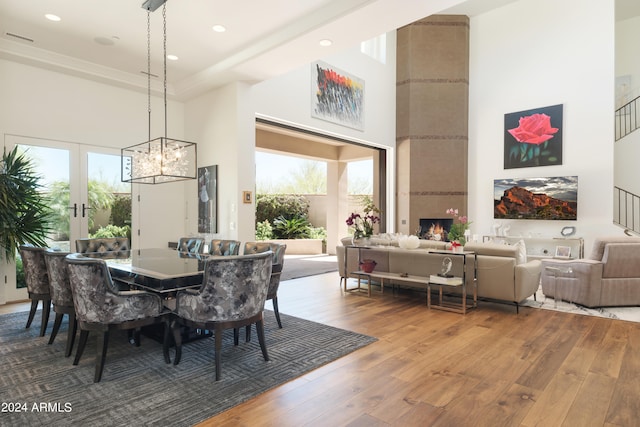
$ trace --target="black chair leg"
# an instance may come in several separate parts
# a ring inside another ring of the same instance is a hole
[[[38,301],[37,299],[32,299],[31,304],[31,306],[26,326],[27,330],[31,325],[33,320],[37,309]]]
[[[215,361],[216,381],[219,381],[221,376],[221,352],[222,342],[223,330],[220,328],[215,328]]]
[[[279,312],[278,304],[278,300],[277,296],[276,296],[272,298],[272,301],[274,312],[279,328],[282,329],[282,324]]]
[[[108,346],[109,331],[104,331],[102,335],[102,339],[98,338],[97,343],[96,362],[94,378],[94,383],[100,382],[106,359],[107,348]]]
[[[69,329],[67,333],[67,340],[65,353],[65,357],[69,357],[71,355],[77,331],[77,320],[74,314],[70,312],[69,317]]]
[[[250,342],[251,338],[251,324],[250,324],[245,327],[245,333],[246,337],[245,338],[246,342]]]
[[[62,322],[64,314],[62,313],[56,313],[56,314],[52,331],[48,344],[51,345],[54,341],[56,337]]]
[[[48,300],[43,300],[43,307],[41,324],[40,337],[44,336],[45,334],[51,307],[51,301],[50,299]]]
[[[264,332],[264,320],[260,320],[256,322],[256,326],[259,342],[263,356],[265,361],[269,361],[268,353],[267,351]]]
[[[75,358],[74,359],[73,365],[78,365],[78,364],[86,346],[87,341],[88,337],[89,331],[83,330],[81,330],[80,334],[79,343]]]
[[[233,329],[234,337],[234,344],[236,347],[239,343],[239,328],[235,328]]]
[[[171,331],[173,336],[174,342],[176,348],[176,352],[173,365],[178,365],[181,359],[182,336],[180,332],[180,325],[175,320],[172,324]]]

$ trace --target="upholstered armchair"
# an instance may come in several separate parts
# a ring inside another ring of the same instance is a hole
[[[71,289],[69,281],[67,266],[65,259],[69,252],[65,252],[49,249],[44,252],[44,257],[48,274],[54,311],[56,314],[53,329],[48,344],[53,344],[61,325],[64,315],[68,314],[69,326],[67,334],[67,340],[65,353],[65,357],[69,357],[72,351],[73,346],[77,330],[77,322],[75,316],[75,311]]]
[[[114,237],[112,238],[85,238],[76,240],[76,252],[83,254],[91,254],[89,256],[97,258],[113,259],[114,258],[128,258],[130,255],[130,248],[129,239],[126,237]]]
[[[238,255],[241,243],[240,241],[234,240],[226,240],[212,239],[209,249],[209,255],[220,256]]]
[[[119,291],[114,285],[106,263],[103,259],[88,258],[76,253],[67,255],[65,259],[67,264],[70,284],[80,333],[80,337],[77,351],[73,364],[77,366],[84,351],[90,331],[96,331],[102,334],[97,341],[96,360],[94,378],[94,382],[100,382],[106,358],[109,333],[113,329],[136,330],[136,344],[139,345],[139,328],[148,325],[161,322],[164,318],[162,299],[157,295],[143,291]]]
[[[31,306],[26,326],[26,329],[30,327],[35,315],[39,301],[42,301],[42,316],[41,320],[40,337],[44,336],[48,322],[51,304],[51,296],[48,275],[44,258],[45,248],[24,245],[19,247],[29,298],[31,301]]]
[[[177,250],[180,252],[192,254],[202,254],[204,249],[204,238],[194,237],[184,237],[179,239]]]
[[[558,299],[562,299],[588,307],[627,306],[635,306],[640,305],[640,238],[628,237],[607,237],[596,239],[591,253],[588,258],[571,260],[547,259],[542,261],[542,269],[541,284],[544,295]]]
[[[206,260],[202,287],[197,291],[179,291],[176,296],[175,320],[171,323],[176,349],[174,364],[177,365],[181,361],[182,343],[180,326],[209,330],[215,333],[215,359],[216,381],[221,378],[221,348],[224,329],[234,328],[235,343],[238,344],[237,328],[256,324],[260,346],[265,361],[269,360],[264,336],[263,311],[271,274],[272,252],[258,253],[260,254],[217,257],[211,257]],[[164,359],[168,359],[168,351]]]
[[[282,325],[279,313],[278,301],[277,294],[279,287],[285,257],[286,245],[277,243],[267,242],[246,242],[244,248],[244,254],[262,253],[270,250],[273,254],[272,262],[273,262],[271,275],[267,297],[267,299],[272,301],[274,312],[279,328],[282,328]],[[250,338],[250,328],[247,328],[247,342]]]

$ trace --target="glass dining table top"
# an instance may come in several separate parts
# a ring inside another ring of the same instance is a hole
[[[195,254],[180,252],[174,249],[166,248],[148,248],[146,249],[134,249],[130,251],[130,257],[126,258],[118,258],[105,260],[109,267],[119,271],[135,274],[139,274],[162,280],[182,277],[192,275],[201,275],[203,272],[205,259],[210,256],[207,254]]]
[[[133,249],[129,251],[129,257],[105,259],[113,277],[139,287],[157,292],[167,292],[194,287],[202,283],[205,260],[210,256],[206,254],[194,254],[182,252],[168,248],[148,248],[146,249]]]

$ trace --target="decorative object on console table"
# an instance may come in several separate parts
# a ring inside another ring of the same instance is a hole
[[[369,259],[365,259],[359,262],[361,270],[365,272],[366,273],[370,273],[374,270],[377,263],[375,260]]]
[[[446,277],[438,275],[430,275],[430,277],[429,281],[432,283],[437,284],[441,284],[445,285],[454,286],[462,285],[462,279],[463,278],[454,276],[448,277]]]
[[[346,223],[349,227],[353,227],[354,230],[353,235],[353,244],[357,246],[364,246],[362,242],[358,242],[359,239],[366,238],[368,241],[374,233],[374,225],[380,222],[380,217],[379,215],[381,211],[369,200],[364,207],[364,215],[354,212],[347,218]],[[368,242],[364,242],[364,245],[368,246]]]
[[[454,221],[449,230],[447,238],[452,244],[452,250],[455,251],[457,246],[464,246],[466,243],[466,239],[465,235],[471,223],[468,220],[467,216],[463,216],[459,215],[458,209],[450,208],[445,211],[454,217]],[[457,218],[458,222],[454,222]]]

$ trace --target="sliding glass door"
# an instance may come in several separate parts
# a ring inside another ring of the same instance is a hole
[[[67,251],[75,251],[75,240],[93,234],[105,235],[109,233],[123,234],[127,232],[131,217],[131,185],[120,182],[120,154],[117,150],[79,144],[18,136],[6,135],[5,140],[5,148],[10,151],[15,146],[32,160],[36,173],[41,176],[42,193],[49,198],[53,214],[53,220],[47,241],[49,247]],[[4,295],[0,295],[0,303],[23,300],[28,297],[21,272],[21,262],[18,256],[15,268],[4,268],[5,278]]]

